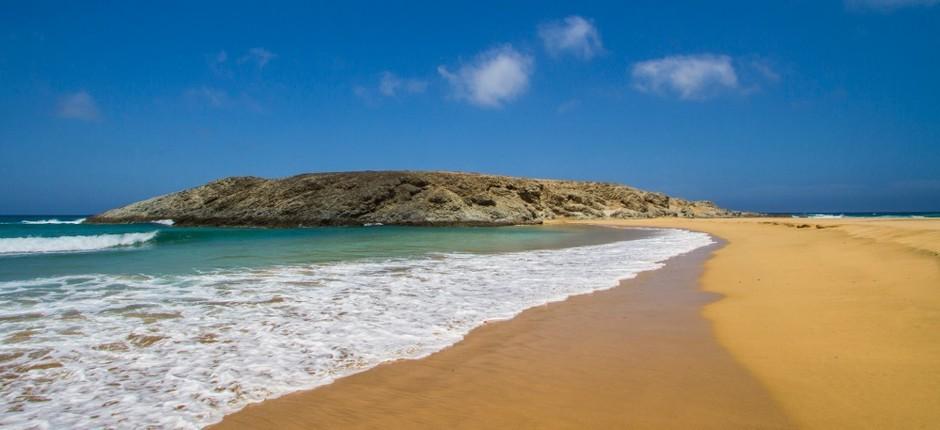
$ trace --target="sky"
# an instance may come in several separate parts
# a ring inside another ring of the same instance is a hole
[[[417,2],[10,2],[0,12],[0,214],[88,214],[228,176],[282,177],[306,172],[397,169],[467,171],[520,176],[617,182],[690,199],[706,199],[736,210],[769,211],[940,211],[940,0],[817,0],[813,1]]]

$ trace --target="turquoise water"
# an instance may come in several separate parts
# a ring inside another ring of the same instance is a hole
[[[381,257],[400,257],[445,252],[487,253],[582,246],[639,237],[637,231],[604,229],[595,227],[548,227],[534,226],[487,228],[463,227],[444,228],[396,227],[392,226],[280,229],[176,227],[155,224],[107,225],[69,224],[82,220],[82,216],[1,216],[0,221],[0,281],[94,273],[168,275],[219,269],[304,264]],[[115,244],[113,239],[135,234],[153,234],[155,237],[128,244]],[[54,238],[78,238],[93,249],[75,250],[74,243],[56,244]],[[22,251],[40,242],[42,250],[29,252]],[[20,241],[14,245],[9,239]]]
[[[472,329],[488,321],[509,318],[530,307],[616,286],[618,280],[661,267],[667,259],[713,243],[707,234],[675,230],[553,226],[478,228],[416,228],[384,226],[345,228],[267,229],[173,227],[165,224],[86,225],[79,216],[0,217],[0,428],[21,429],[46,428],[201,428],[249,404],[295,391],[313,388],[391,360],[420,358],[457,342]]]

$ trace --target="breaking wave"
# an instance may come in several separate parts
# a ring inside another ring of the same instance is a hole
[[[799,215],[791,215],[791,218],[800,218],[821,219],[840,219],[845,217],[841,214],[801,214]]]
[[[37,220],[24,220],[19,223],[26,224],[36,225],[49,224],[80,224],[84,222],[87,218],[81,218],[73,220],[61,220],[54,218],[53,219]]]
[[[136,245],[149,241],[155,238],[158,232],[151,232],[116,234],[107,234],[88,236],[28,237],[0,238],[0,255],[9,254],[50,253],[61,252],[91,251],[117,247]]]

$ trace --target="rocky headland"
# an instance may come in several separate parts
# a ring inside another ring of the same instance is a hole
[[[280,179],[267,179],[256,177],[229,177],[190,189],[148,199],[90,217],[86,222],[103,223],[121,223],[172,220],[178,225],[294,227],[299,226],[332,226],[377,224],[434,226],[539,224],[546,220],[562,218],[587,219],[673,217],[731,217],[743,214],[720,208],[708,201],[690,201],[618,184],[561,180],[532,179],[471,173],[391,171],[304,174]]]

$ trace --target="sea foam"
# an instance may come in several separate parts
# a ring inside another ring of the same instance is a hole
[[[34,225],[51,224],[80,224],[84,222],[87,218],[81,218],[73,220],[61,220],[53,218],[54,219],[36,220],[24,220],[19,223],[26,224]]]
[[[593,246],[495,254],[441,253],[408,258],[380,259],[211,272],[182,276],[141,276],[85,275],[0,283],[0,336],[16,340],[0,343],[0,370],[5,386],[0,398],[0,426],[7,428],[201,428],[246,405],[297,390],[312,388],[390,360],[419,358],[458,342],[471,330],[489,320],[509,318],[530,307],[616,286],[618,280],[661,267],[666,259],[714,243],[707,234],[675,230],[659,230],[649,238]]]
[[[44,237],[30,236],[31,237],[0,238],[0,254],[19,254],[88,251],[100,250],[110,248],[140,244],[151,240],[157,236],[157,231],[151,232],[116,234]]]

